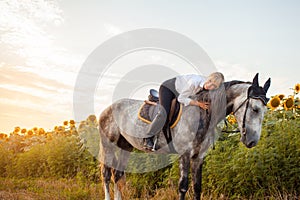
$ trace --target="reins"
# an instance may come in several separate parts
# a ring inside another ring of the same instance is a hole
[[[233,116],[246,102],[246,106],[243,118],[242,126],[243,134],[246,135],[245,127],[247,111],[249,106],[249,101],[251,98],[254,99],[258,99],[262,101],[265,106],[267,103],[265,96],[261,95],[256,95],[258,96],[252,95],[250,94],[252,89],[252,87],[251,85],[248,89],[247,94],[247,98],[232,112]],[[230,133],[236,133],[241,131],[238,128],[237,130],[229,131],[226,130],[221,132]],[[226,127],[228,127],[228,125],[226,119],[226,118],[224,119]]]

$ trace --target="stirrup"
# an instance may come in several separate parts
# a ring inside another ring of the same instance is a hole
[[[148,150],[153,151],[154,147],[153,139],[151,138],[144,138],[143,147],[144,149]]]
[[[154,138],[154,142],[153,146],[152,151],[156,151],[156,147],[155,149],[157,143],[158,137],[159,136],[155,136]]]

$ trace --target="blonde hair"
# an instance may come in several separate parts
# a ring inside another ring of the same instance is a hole
[[[224,81],[224,75],[222,73],[218,72],[213,72],[215,73],[210,74],[207,79],[207,81],[211,81],[212,83],[216,84],[217,87],[221,87],[220,86]]]

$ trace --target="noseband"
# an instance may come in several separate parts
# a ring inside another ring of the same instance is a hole
[[[253,89],[253,86],[250,86],[248,89],[247,93],[247,97],[238,107],[235,111],[232,112],[233,116],[246,102],[246,106],[243,118],[242,128],[242,132],[245,136],[246,135],[245,126],[246,116],[249,105],[250,98],[251,99],[261,100],[265,106],[269,100],[270,99],[266,97],[266,93],[260,92],[262,91],[258,92],[257,93],[257,89]]]

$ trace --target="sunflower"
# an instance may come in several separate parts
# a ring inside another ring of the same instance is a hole
[[[97,120],[95,119],[97,119],[95,115],[89,115],[88,119],[93,122]]]
[[[276,96],[272,98],[268,104],[268,106],[272,109],[270,110],[275,110],[280,104],[280,98],[277,96]]]
[[[294,99],[292,95],[291,97],[290,97],[285,101],[283,105],[284,105],[284,109],[287,110],[289,110],[293,108],[294,104]]]
[[[235,124],[237,121],[234,115],[229,115],[227,118],[228,122],[231,124]]]
[[[44,135],[46,133],[44,129],[43,128],[39,128],[38,132],[40,136],[41,135]]]
[[[7,137],[8,136],[4,133],[0,133],[0,139],[6,139]]]
[[[87,120],[87,124],[90,126],[97,126],[98,125],[96,116],[94,115],[90,115]]]
[[[31,135],[29,136],[33,135],[33,131],[31,130],[30,129],[27,133],[27,135]]]
[[[58,132],[62,132],[65,131],[65,127],[61,126],[60,126],[57,128]]]
[[[22,129],[18,126],[14,128],[14,132],[17,133]]]
[[[285,96],[284,94],[278,94],[280,95],[276,95],[278,96],[281,101]]]
[[[87,123],[85,122],[87,121],[81,121],[78,128],[81,129],[85,128]]]
[[[300,92],[300,83],[299,83],[295,85],[294,90],[297,94],[298,93]]]

